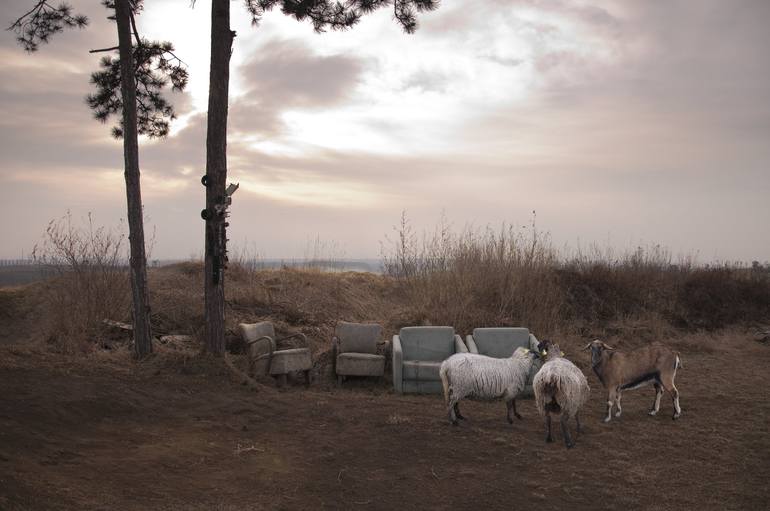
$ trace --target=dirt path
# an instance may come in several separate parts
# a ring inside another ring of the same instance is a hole
[[[519,406],[524,420],[507,425],[503,403],[467,403],[463,411],[470,419],[457,428],[447,425],[439,396],[395,396],[385,385],[338,390],[326,385],[257,394],[230,382],[228,377],[160,361],[137,368],[116,362],[58,361],[49,355],[30,355],[3,347],[0,353],[0,509],[216,509],[484,509],[766,509],[769,501],[770,452],[768,384],[770,380],[770,348],[738,340],[718,351],[688,354],[676,381],[682,394],[683,418],[676,422],[670,420],[671,403],[665,400],[658,418],[645,415],[654,393],[648,388],[624,394],[624,417],[607,425],[599,423],[604,409],[604,392],[591,374],[592,397],[583,417],[587,429],[570,452],[560,443],[544,444],[542,424],[530,399]]]

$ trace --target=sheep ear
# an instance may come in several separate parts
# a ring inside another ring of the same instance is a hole
[[[614,348],[602,342],[603,343],[601,343],[604,348],[608,350],[614,350]]]
[[[591,347],[593,343],[591,342],[587,344],[582,350],[583,351],[589,350]]]
[[[562,351],[560,351],[560,356],[564,357],[565,355],[566,354]]]
[[[531,350],[529,348],[525,348],[524,351],[525,355],[526,354],[530,353]]]
[[[541,356],[543,357],[547,356],[547,352],[546,350],[542,350],[540,353]]]

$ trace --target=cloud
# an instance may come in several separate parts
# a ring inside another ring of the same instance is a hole
[[[282,129],[281,113],[288,110],[303,110],[327,107],[338,104],[351,96],[357,85],[363,66],[360,59],[343,55],[318,55],[305,43],[276,39],[267,42],[255,51],[255,56],[238,69],[245,91],[233,102],[230,127],[236,132],[240,131],[252,134],[275,135]]]

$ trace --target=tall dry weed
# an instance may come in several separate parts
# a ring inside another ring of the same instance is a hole
[[[42,242],[34,247],[32,258],[52,277],[48,284],[46,297],[50,307],[49,339],[60,349],[68,352],[88,350],[99,340],[104,328],[103,319],[126,320],[130,313],[130,286],[127,265],[126,237],[121,228],[116,230],[94,225],[91,215],[79,226],[74,222],[70,213],[49,222]]]

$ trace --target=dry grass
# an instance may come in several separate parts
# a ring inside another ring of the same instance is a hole
[[[430,234],[418,238],[404,216],[395,241],[386,247],[383,257],[386,274],[324,271],[318,268],[259,269],[252,264],[233,263],[226,274],[226,333],[229,349],[236,354],[241,348],[237,328],[239,322],[273,321],[279,335],[299,331],[306,335],[318,364],[323,365],[337,321],[379,322],[386,337],[409,325],[451,325],[462,335],[479,326],[527,326],[539,337],[578,338],[593,337],[650,340],[678,337],[685,333],[741,325],[765,329],[770,316],[770,267],[757,264],[751,267],[727,264],[704,266],[689,260],[676,260],[658,245],[619,255],[596,249],[567,256],[553,247],[548,235],[538,232],[534,223],[526,228],[466,229],[457,234],[443,222]],[[46,242],[35,253],[52,273],[52,279],[24,288],[22,294],[33,293],[45,299],[48,337],[63,351],[89,351],[109,337],[101,321],[106,318],[130,322],[129,282],[122,261],[123,237],[100,227],[75,228],[68,216],[48,227]],[[186,334],[200,338],[203,331],[203,263],[197,260],[149,270],[153,329],[156,334]],[[24,297],[5,295],[0,300],[16,303]]]
[[[450,324],[463,333],[479,326],[527,326],[541,336],[574,334],[608,336],[624,331],[650,339],[666,337],[674,330],[694,331],[702,329],[712,330],[736,324],[760,323],[770,318],[770,268],[756,263],[750,267],[737,264],[698,265],[690,258],[675,260],[668,251],[656,245],[616,256],[611,250],[582,252],[567,257],[553,247],[547,234],[539,233],[534,224],[519,230],[504,225],[499,231],[466,229],[457,234],[443,222],[434,232],[419,239],[403,216],[397,235],[384,257],[386,271],[408,304],[411,324]]]

